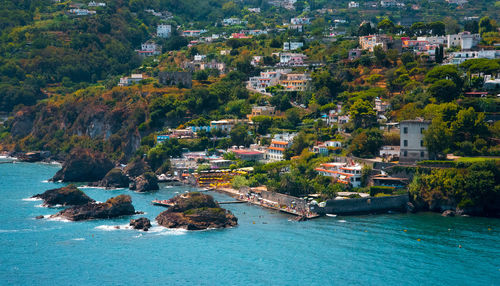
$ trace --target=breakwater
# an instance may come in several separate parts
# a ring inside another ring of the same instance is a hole
[[[351,215],[359,214],[382,213],[389,211],[398,211],[405,212],[409,198],[408,194],[404,195],[381,197],[373,197],[352,199],[334,200],[327,200],[325,207],[311,206],[311,210],[320,214],[326,214]]]

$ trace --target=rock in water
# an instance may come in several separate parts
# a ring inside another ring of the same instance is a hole
[[[442,216],[449,217],[454,217],[456,213],[454,212],[456,211],[451,210],[447,210],[443,212],[442,215]]]
[[[97,182],[91,184],[91,186],[95,186],[109,188],[125,188],[129,187],[130,181],[130,180],[119,168],[115,168],[111,170],[110,170],[101,181]]]
[[[168,228],[181,228],[189,230],[201,230],[209,228],[222,228],[236,226],[237,224],[237,219],[231,212],[219,207],[219,206],[210,195],[203,194],[195,192],[176,196],[172,200],[175,204],[167,210],[159,214],[156,219],[159,224]]]
[[[131,219],[130,222],[130,227],[131,225],[134,229],[145,230],[143,231],[148,231],[151,226],[150,220],[144,217],[140,217],[142,218],[135,219]]]
[[[131,183],[129,188],[138,192],[146,192],[148,191],[159,190],[158,182],[157,178],[154,173],[150,172],[148,172],[133,179],[133,182]]]
[[[127,165],[124,169],[124,173],[130,177],[132,178],[137,177],[144,174],[148,172],[152,172],[151,168],[147,162],[143,159],[135,159]]]
[[[82,191],[73,185],[68,185],[68,186],[60,188],[48,190],[41,194],[34,195],[33,198],[38,198],[44,200],[44,205],[49,206],[59,205],[68,206],[84,205],[88,203],[92,203],[96,201],[89,197]]]
[[[74,182],[93,182],[101,180],[114,166],[112,162],[107,158],[105,154],[99,152],[95,152],[85,149],[74,149],[68,158],[64,163],[61,170],[59,170],[51,180],[53,181]]]
[[[132,198],[128,195],[121,195],[109,199],[104,203],[89,203],[85,205],[71,207],[60,212],[50,217],[63,217],[72,221],[88,220],[93,219],[101,219],[112,218],[127,215],[131,215],[135,214],[135,210],[132,204]]]

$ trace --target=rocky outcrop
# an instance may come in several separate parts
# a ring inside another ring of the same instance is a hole
[[[452,210],[448,210],[444,211],[441,215],[445,217],[454,217],[456,214],[456,212]]]
[[[132,178],[137,177],[143,174],[148,172],[152,172],[151,168],[147,162],[143,159],[134,159],[136,160],[132,160],[124,169],[123,172],[128,176]]]
[[[59,170],[51,180],[53,181],[74,182],[94,182],[103,179],[108,172],[115,166],[103,153],[95,152],[85,149],[74,149],[68,158],[64,163],[61,170]]]
[[[150,220],[144,217],[140,217],[142,218],[135,219],[131,219],[130,222],[130,226],[131,226],[135,229],[146,231],[148,231],[151,226]]]
[[[71,207],[60,212],[50,217],[60,217],[65,218],[72,221],[77,221],[95,219],[101,219],[112,218],[127,215],[132,215],[136,213],[133,205],[132,204],[132,198],[128,195],[121,195],[109,199],[104,203],[89,203],[81,206],[77,206]]]
[[[103,179],[98,182],[95,182],[89,185],[93,186],[109,188],[125,188],[129,187],[130,181],[129,177],[128,177],[123,173],[121,169],[117,168],[114,168],[107,173]]]
[[[220,207],[211,196],[199,193],[190,193],[177,196],[170,200],[175,204],[167,210],[159,214],[156,219],[160,225],[169,228],[181,228],[189,230],[201,230],[211,228],[223,228],[237,226],[237,218],[230,212]]]
[[[48,190],[41,194],[34,195],[33,198],[43,199],[44,205],[49,206],[61,205],[64,206],[72,206],[83,205],[95,202],[94,200],[89,197],[82,191],[73,185],[68,185],[68,186],[60,188]]]
[[[154,173],[150,172],[147,172],[133,179],[132,183],[130,184],[129,188],[138,192],[145,192],[150,191],[159,190],[158,180]]]

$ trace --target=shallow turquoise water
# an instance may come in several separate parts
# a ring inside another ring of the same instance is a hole
[[[239,217],[239,226],[231,229],[192,232],[169,230],[156,226],[149,233],[126,229],[115,230],[112,226],[127,224],[130,218],[81,222],[35,220],[34,216],[53,214],[59,210],[37,207],[41,201],[26,201],[22,199],[63,184],[43,182],[59,170],[57,165],[19,163],[21,164],[0,164],[0,285],[134,285],[139,284],[190,285],[447,285],[500,285],[500,220],[468,217],[445,218],[435,214],[391,214],[374,216],[326,217],[306,222],[292,222],[287,215],[244,204],[224,205]],[[124,193],[132,196],[134,206],[152,220],[164,209],[150,204],[151,199],[170,197],[190,189],[186,187],[163,188],[159,191],[151,194],[140,194],[125,190],[83,189],[88,195],[99,201]],[[220,201],[230,198],[224,195],[212,193]]]

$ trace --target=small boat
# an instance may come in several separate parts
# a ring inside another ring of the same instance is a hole
[[[337,215],[335,214],[326,214],[326,216],[331,217],[337,217]]]

